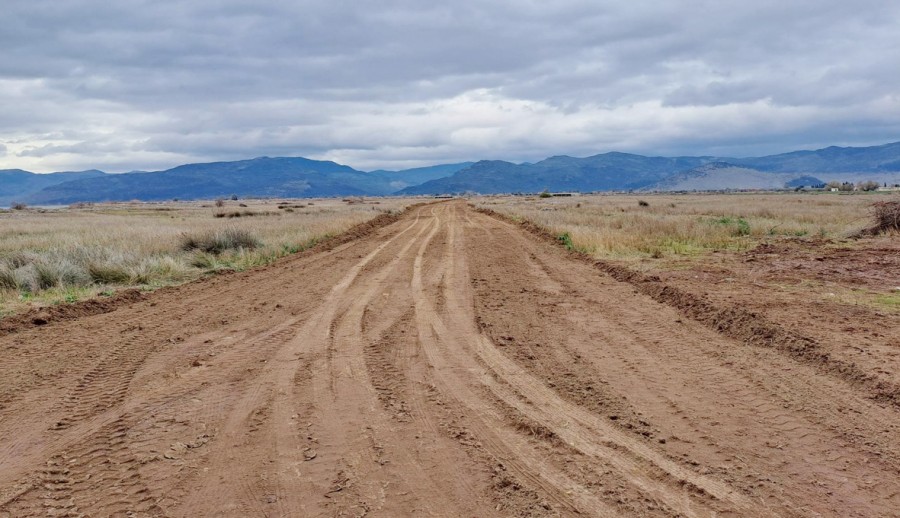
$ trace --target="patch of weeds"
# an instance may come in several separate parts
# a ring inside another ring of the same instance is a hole
[[[574,250],[575,246],[572,241],[570,234],[567,232],[563,232],[557,236],[557,240],[564,245],[567,250]]]
[[[804,229],[786,230],[779,231],[776,226],[768,229],[766,233],[769,236],[779,236],[777,235],[796,237],[803,237],[808,235],[809,231]]]
[[[729,216],[725,216],[720,218],[711,220],[713,224],[733,227],[732,234],[738,237],[748,236],[752,233],[748,222],[744,219],[739,217],[735,218]]]
[[[59,286],[36,293],[21,294],[19,298],[21,302],[30,303],[36,303],[44,305],[55,305],[75,303],[91,297],[95,295],[95,290],[90,287],[68,286]]]
[[[704,249],[691,242],[677,239],[667,239],[662,242],[662,246],[669,250],[676,255],[687,256],[694,256],[700,254]]]
[[[900,310],[900,292],[895,293],[885,294],[880,295],[875,298],[875,302],[877,305],[892,309]]]
[[[576,251],[580,253],[588,254],[592,253],[592,249],[586,247],[580,246],[575,245],[569,233],[564,231],[563,233],[558,235],[557,239],[567,250]]]
[[[287,255],[294,254],[304,250],[303,245],[299,244],[281,244],[281,255]]]
[[[331,233],[327,233],[322,235],[313,237],[302,243],[282,244],[280,256],[288,255],[301,252],[309,249],[324,241],[325,241],[335,236]]]

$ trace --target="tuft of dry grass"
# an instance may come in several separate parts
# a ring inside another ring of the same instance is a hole
[[[190,252],[196,250],[211,254],[218,255],[230,250],[239,251],[243,249],[252,250],[261,246],[261,241],[251,232],[245,229],[236,228],[232,227],[213,231],[207,231],[197,234],[184,234],[180,246],[181,250]]]

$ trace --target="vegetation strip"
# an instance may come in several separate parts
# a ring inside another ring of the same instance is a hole
[[[46,307],[29,309],[23,313],[0,318],[0,337],[55,322],[67,321],[111,312],[120,307],[127,306],[148,298],[148,293],[134,288],[130,288],[108,297],[98,297],[76,302],[64,303]],[[338,246],[363,237],[398,220],[409,211],[426,203],[420,203],[408,206],[398,213],[383,213],[370,220],[360,223],[341,233],[324,237],[309,248],[301,250],[278,259],[274,263],[289,258],[304,257],[333,249]],[[175,286],[165,287],[160,290],[177,289],[185,284],[202,283],[210,277],[206,276]],[[210,275],[234,274],[234,270],[210,271]],[[264,265],[258,268],[264,268],[269,265]]]
[[[754,346],[774,348],[787,353],[795,359],[811,364],[856,386],[863,387],[870,391],[870,399],[900,407],[900,385],[878,379],[854,364],[834,358],[822,349],[816,340],[786,329],[755,313],[732,307],[719,307],[703,297],[663,283],[657,276],[643,274],[626,267],[595,258],[571,245],[570,239],[555,235],[545,228],[527,220],[520,221],[492,210],[473,206],[474,210],[519,227],[544,240],[566,250],[570,257],[590,264],[618,281],[630,284],[639,292],[676,309],[686,316],[726,336]]]

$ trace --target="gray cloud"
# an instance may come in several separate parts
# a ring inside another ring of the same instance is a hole
[[[485,158],[532,160],[555,154],[589,154],[616,149],[635,152],[745,155],[835,144],[869,144],[897,140],[900,133],[900,34],[900,4],[878,0],[715,1],[631,2],[584,0],[541,2],[463,0],[438,6],[407,0],[366,2],[260,2],[197,0],[190,2],[135,0],[122,2],[14,0],[5,6],[0,67],[0,138],[8,149],[0,165],[42,171],[96,167],[114,170],[161,168],[192,160],[233,159],[264,155],[301,155],[339,160],[361,168],[413,166],[442,161]]]

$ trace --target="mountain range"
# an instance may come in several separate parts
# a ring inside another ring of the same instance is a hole
[[[297,197],[423,195],[462,193],[484,194],[549,191],[574,191],[579,192],[641,190],[678,191],[682,190],[777,189],[822,183],[832,180],[849,181],[872,180],[894,184],[900,182],[900,142],[870,147],[832,147],[811,151],[800,151],[760,157],[738,158],[706,156],[658,157],[612,152],[586,157],[555,156],[535,163],[516,163],[494,160],[445,164],[398,171],[381,170],[366,172],[333,162],[294,157],[264,157],[239,161],[187,164],[163,171],[108,174],[97,170],[41,174],[18,170],[0,170],[0,206],[18,202],[40,205],[129,200],[210,199],[237,195],[241,197]]]

